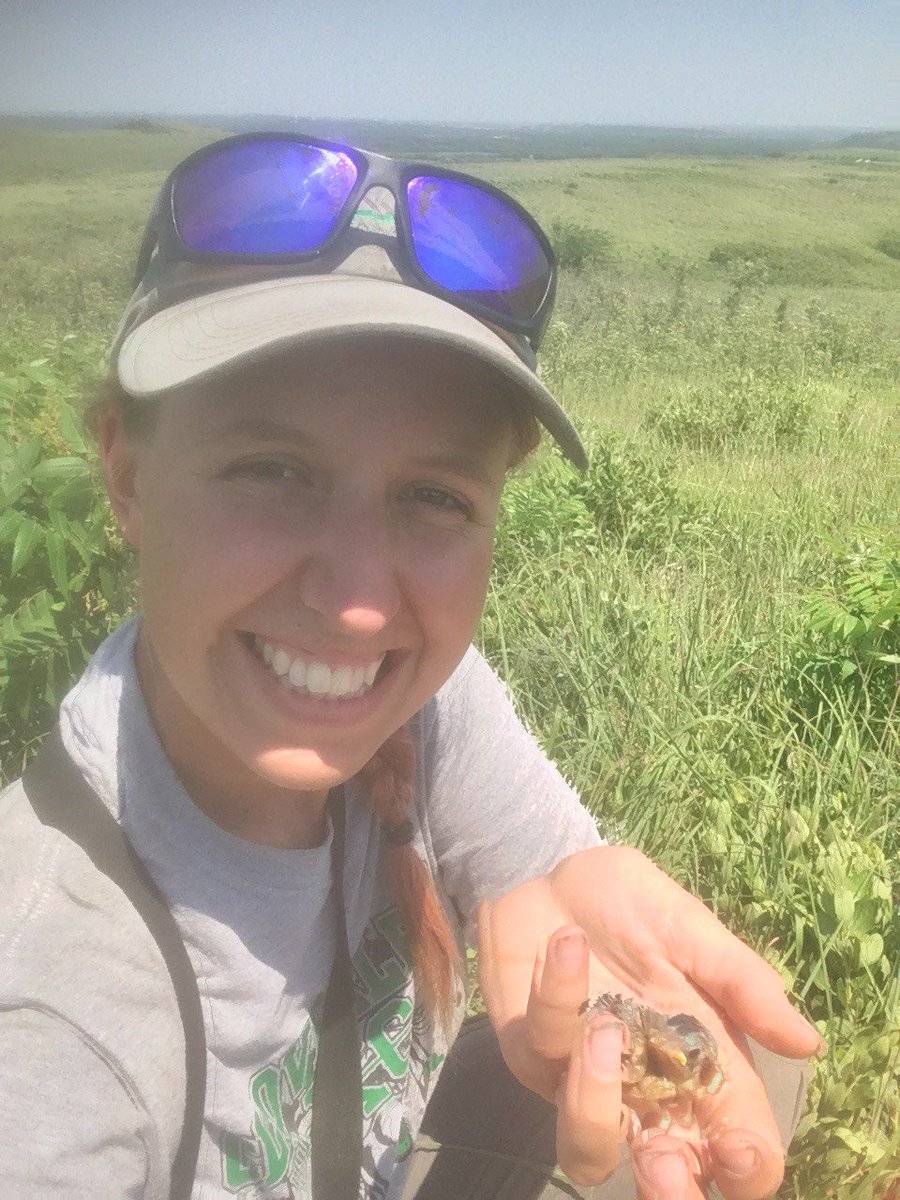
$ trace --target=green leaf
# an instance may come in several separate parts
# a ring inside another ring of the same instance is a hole
[[[819,1110],[822,1115],[829,1115],[839,1113],[846,1100],[848,1089],[845,1083],[838,1081],[825,1089],[822,1094],[819,1106]]]
[[[15,541],[15,538],[22,520],[22,515],[12,507],[8,507],[4,511],[0,512],[0,545],[11,544]]]
[[[74,479],[90,479],[89,469],[83,459],[76,456],[67,456],[45,459],[32,470],[31,481],[34,487],[45,496],[49,495],[65,484],[69,483]]]
[[[16,575],[30,560],[43,536],[43,530],[40,524],[31,518],[23,517],[14,544],[11,567],[11,574]]]
[[[12,462],[4,465],[1,476],[2,482],[2,487],[0,487],[0,501],[4,506],[15,504],[27,490],[29,482],[29,477],[17,464]]]
[[[25,472],[31,472],[40,459],[42,451],[42,445],[40,441],[36,439],[32,439],[19,445],[16,450],[16,458],[21,468]]]
[[[80,425],[71,409],[67,406],[61,406],[57,414],[58,426],[61,435],[67,446],[78,454],[84,454],[87,448]]]
[[[848,923],[852,921],[854,913],[855,901],[853,894],[849,889],[840,888],[835,890],[832,898],[834,907],[835,914],[839,922]]]
[[[67,597],[69,593],[69,587],[64,539],[58,532],[48,531],[46,535],[46,545],[48,562],[52,578],[63,596]]]
[[[886,1146],[879,1144],[873,1140],[870,1140],[865,1147],[865,1160],[868,1165],[873,1165],[882,1159],[888,1151]]]
[[[824,1160],[825,1168],[828,1173],[829,1178],[835,1177],[838,1173],[850,1165],[854,1160],[854,1156],[849,1149],[831,1149],[825,1152]]]
[[[861,966],[870,966],[877,962],[883,953],[884,944],[882,936],[876,932],[870,932],[861,937],[859,943],[859,957]]]
[[[91,509],[98,499],[97,492],[93,481],[89,474],[74,474],[53,492],[47,500],[48,506],[60,509],[69,516],[81,520],[86,519]]]
[[[856,663],[849,659],[844,659],[842,662],[840,672],[840,678],[843,680],[847,679],[857,671],[857,667]]]
[[[852,1151],[857,1154],[863,1153],[865,1147],[862,1138],[854,1131],[845,1126],[837,1126],[832,1131],[833,1136],[839,1140]]]
[[[106,567],[101,565],[99,568],[100,587],[101,593],[108,601],[112,601],[117,594],[118,591],[115,578],[112,574]]]

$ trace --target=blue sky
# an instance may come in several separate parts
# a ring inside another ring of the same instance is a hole
[[[681,125],[813,125],[896,128],[900,123],[899,0],[529,0],[415,0],[65,0],[0,0],[0,112],[246,113],[494,123],[588,122]]]

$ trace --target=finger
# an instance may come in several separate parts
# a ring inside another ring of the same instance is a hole
[[[497,1034],[503,1056],[512,1073],[527,1087],[553,1103],[556,1096],[563,1064],[572,1043],[572,1031],[561,1056],[549,1060],[533,1048],[531,1027],[526,1016],[531,995],[539,988],[545,960],[535,952],[540,928],[537,911],[533,910],[534,888],[520,891],[522,902],[516,912],[522,918],[511,922],[507,918],[505,899],[482,902],[478,914],[479,946],[479,981],[489,1016]]]
[[[565,915],[548,928],[546,923],[547,889],[536,882],[519,888],[499,899],[482,901],[478,911],[478,937],[479,977],[485,1001],[496,1029],[517,1017],[524,1017],[534,969],[536,950],[555,926],[564,924]]]
[[[557,1139],[557,1162],[573,1182],[581,1186],[602,1183],[620,1162],[620,1148],[630,1111],[622,1106],[622,1077],[621,1060],[624,1030],[622,1024],[605,1017],[592,1022],[579,1031],[571,1055],[569,1068],[561,1085],[558,1098]]]
[[[579,1021],[579,1008],[588,997],[589,985],[589,951],[585,933],[577,926],[569,925],[555,931],[549,939],[543,959],[536,963],[526,1014],[528,1040],[535,1053],[546,1059],[561,1060],[569,1056]]]
[[[649,1130],[637,1137],[632,1146],[632,1164],[637,1192],[641,1200],[705,1200],[706,1194],[702,1187],[703,1175],[699,1157],[695,1147],[685,1140],[656,1130]]]
[[[690,903],[684,904],[675,929],[671,930],[669,951],[684,973],[716,1003],[738,1027],[775,1053],[789,1057],[804,1057],[821,1052],[824,1044],[816,1029],[791,1005],[778,972],[725,927],[700,901],[684,893]]]
[[[709,1144],[709,1159],[712,1175],[725,1200],[763,1200],[776,1194],[783,1180],[784,1172],[784,1154],[763,1142],[758,1133],[736,1128]]]
[[[722,1089],[696,1102],[695,1111],[708,1143],[710,1168],[717,1185],[727,1200],[755,1200],[773,1195],[781,1184],[784,1171],[784,1153],[779,1133],[763,1084],[742,1050],[733,1041],[720,1047],[720,1058],[727,1077]]]

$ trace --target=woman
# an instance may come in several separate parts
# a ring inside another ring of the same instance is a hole
[[[533,373],[535,351],[552,309],[555,274],[545,235],[513,200],[473,179],[299,137],[252,135],[220,142],[183,162],[163,186],[142,246],[137,285],[113,347],[110,385],[93,415],[112,508],[140,563],[141,614],[106,640],[61,708],[56,772],[75,769],[64,789],[44,764],[5,799],[0,1006],[0,1168],[8,1193],[165,1197],[188,1172],[195,1196],[429,1197],[566,1195],[699,1197],[712,1179],[729,1200],[769,1196],[779,1184],[803,1072],[773,1058],[768,1100],[745,1034],[794,1059],[814,1052],[819,1036],[786,1001],[777,975],[637,851],[600,844],[591,819],[518,721],[502,686],[471,645],[488,584],[494,526],[505,475],[536,443],[540,422],[578,466],[586,460],[575,430]],[[598,991],[637,995],[666,1012],[693,1012],[716,1034],[726,1084],[697,1102],[692,1123],[669,1128],[650,1105],[636,1119],[622,1103],[623,1024],[610,1017],[580,1018],[581,1002]],[[188,1001],[168,950],[125,879],[102,870],[103,838],[83,850],[42,814],[47,795],[86,783],[171,912],[187,953]],[[453,1044],[462,1016],[461,950],[464,939],[477,945],[489,1020]],[[187,1146],[198,1069],[205,1072],[197,1144]],[[585,1193],[552,1175],[550,1133],[560,1165]],[[618,1161],[627,1136],[635,1170]]]

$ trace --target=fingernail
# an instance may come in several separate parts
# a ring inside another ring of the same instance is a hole
[[[631,1108],[626,1105],[622,1105],[620,1117],[620,1141],[625,1140],[630,1144],[641,1134],[641,1123],[635,1112]]]
[[[593,1074],[599,1079],[605,1082],[612,1082],[621,1078],[622,1064],[623,1026],[618,1022],[605,1022],[598,1025],[590,1025],[588,1035],[589,1062]]]
[[[759,1155],[755,1146],[742,1139],[723,1140],[723,1139],[711,1144],[712,1153],[719,1164],[730,1174],[737,1179],[742,1179],[752,1174],[759,1161]]]
[[[642,1181],[653,1189],[654,1196],[662,1200],[679,1200],[686,1195],[690,1180],[687,1163],[683,1155],[678,1151],[645,1149],[635,1156],[636,1167]]]
[[[817,1039],[818,1043],[817,1050],[813,1052],[816,1056],[821,1056],[825,1050],[825,1044],[818,1031],[815,1026],[798,1012],[794,1010],[796,1015],[798,1026],[801,1024],[805,1027],[806,1031],[813,1034]]]
[[[557,940],[554,944],[553,953],[555,966],[562,976],[573,977],[578,974],[582,967],[584,958],[585,940],[583,933],[578,932],[565,935]]]

